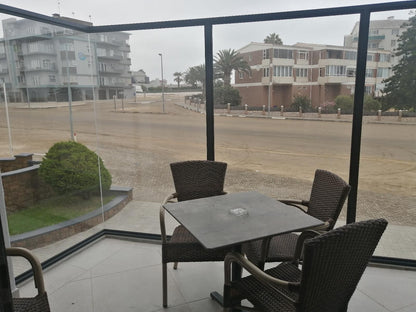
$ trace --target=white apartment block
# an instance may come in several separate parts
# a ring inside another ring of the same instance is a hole
[[[2,21],[3,31],[3,37],[0,41],[0,82],[4,82],[8,91],[8,96],[11,101],[59,101],[68,99],[68,89],[71,89],[71,96],[73,100],[86,100],[93,99],[93,91],[97,99],[110,99],[114,96],[122,97],[126,94],[134,93],[131,82],[129,34],[124,32],[120,32],[96,34],[87,34],[56,26],[25,19],[10,18]],[[57,15],[53,16],[57,18],[64,18]],[[76,20],[81,23],[89,23]]]

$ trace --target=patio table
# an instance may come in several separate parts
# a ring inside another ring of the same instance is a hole
[[[205,248],[210,249],[227,247],[240,253],[242,244],[246,242],[291,232],[301,231],[320,226],[323,222],[301,211],[255,191],[240,192],[223,195],[165,204],[164,208],[198,240]],[[233,264],[233,278],[241,278],[241,267]],[[222,297],[216,292],[212,292],[211,297],[222,304]]]

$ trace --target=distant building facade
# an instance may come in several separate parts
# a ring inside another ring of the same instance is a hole
[[[141,69],[137,71],[133,71],[132,74],[133,83],[138,84],[147,84],[150,82],[149,78],[144,71],[144,70]]]
[[[338,46],[303,43],[299,43],[292,45],[276,45],[253,42],[238,50],[241,56],[247,61],[251,68],[251,75],[235,72],[235,83],[234,87],[238,89],[242,98],[242,103],[251,106],[279,106],[289,107],[296,96],[305,96],[309,98],[313,107],[333,105],[335,98],[339,95],[354,95],[359,24],[357,21],[350,35],[344,36],[344,46]],[[366,71],[365,92],[374,96],[381,96],[384,85],[383,80],[392,75],[392,67],[397,63],[398,58],[394,56],[394,50],[398,45],[398,39],[405,30],[407,20],[396,20],[392,16],[386,20],[370,21],[370,28]]]
[[[251,75],[237,72],[235,76],[235,83],[234,87],[238,89],[242,98],[242,103],[251,106],[269,105],[269,91],[271,95],[271,106],[279,106],[289,107],[295,96],[305,96],[309,98],[313,107],[332,105],[337,95],[350,95],[354,93],[357,54],[356,49],[350,49],[339,46],[335,46],[300,43],[290,46],[281,45],[277,46],[261,43],[251,43],[239,50],[240,55],[247,61],[251,68]],[[366,93],[375,95],[380,92],[381,81],[391,75],[391,51],[372,50],[368,52],[365,89]]]
[[[93,89],[97,99],[111,99],[114,95],[121,98],[126,93],[131,93],[132,87],[130,66],[131,66],[129,39],[130,34],[123,32],[92,34],[87,34],[56,26],[25,19],[10,18],[2,21],[3,31],[3,37],[0,41],[0,81],[6,84],[9,99],[13,101],[53,101],[66,100],[68,96],[68,87],[70,87],[73,100],[84,100],[93,99]],[[91,23],[77,20],[72,20],[77,22],[91,25]],[[55,18],[71,19],[54,15]]]
[[[398,40],[402,33],[406,30],[407,26],[406,27],[407,20],[397,20],[392,16],[384,20],[374,20],[370,21],[369,30],[368,49],[376,49],[387,50],[393,52],[398,46]],[[357,48],[358,46],[359,22],[357,22],[349,35],[344,36],[344,46],[347,48]]]

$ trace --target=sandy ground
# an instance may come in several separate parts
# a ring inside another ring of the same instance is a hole
[[[166,195],[174,190],[168,164],[174,161],[206,158],[205,125],[205,115],[189,109],[189,105],[184,103],[183,95],[166,95],[165,110],[163,114],[160,95],[141,95],[134,101],[101,101],[95,104],[89,103],[72,107],[73,128],[78,141],[85,144],[100,155],[113,176],[113,184],[134,187],[134,199],[159,203]],[[316,116],[304,114],[303,120],[288,120],[257,118],[241,118],[226,116],[226,111],[216,111],[219,115],[215,117],[215,134],[216,160],[227,161],[226,191],[256,190],[277,198],[308,198],[315,168],[321,168],[334,171],[348,181],[351,134],[350,116],[323,116],[321,122]],[[404,119],[399,123],[396,117],[383,117],[381,122],[377,122],[376,116],[364,118],[357,215],[359,219],[383,216],[395,224],[416,226],[416,208],[414,204],[416,195],[416,120]],[[46,108],[46,105],[32,103],[29,110],[26,104],[9,104],[9,112],[12,138],[13,154],[24,153],[43,154],[54,142],[70,139],[69,110],[67,106]],[[10,153],[4,103],[0,103],[0,157],[9,157]],[[232,112],[234,116],[245,116],[244,112]],[[261,112],[247,114],[262,117]],[[279,118],[281,113],[277,112],[273,116]],[[345,218],[345,209],[340,218]]]

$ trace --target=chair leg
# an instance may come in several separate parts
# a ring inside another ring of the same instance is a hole
[[[178,262],[174,262],[173,269],[177,270],[178,264]]]
[[[163,307],[166,308],[167,308],[167,263],[162,263],[162,282],[163,300]]]

